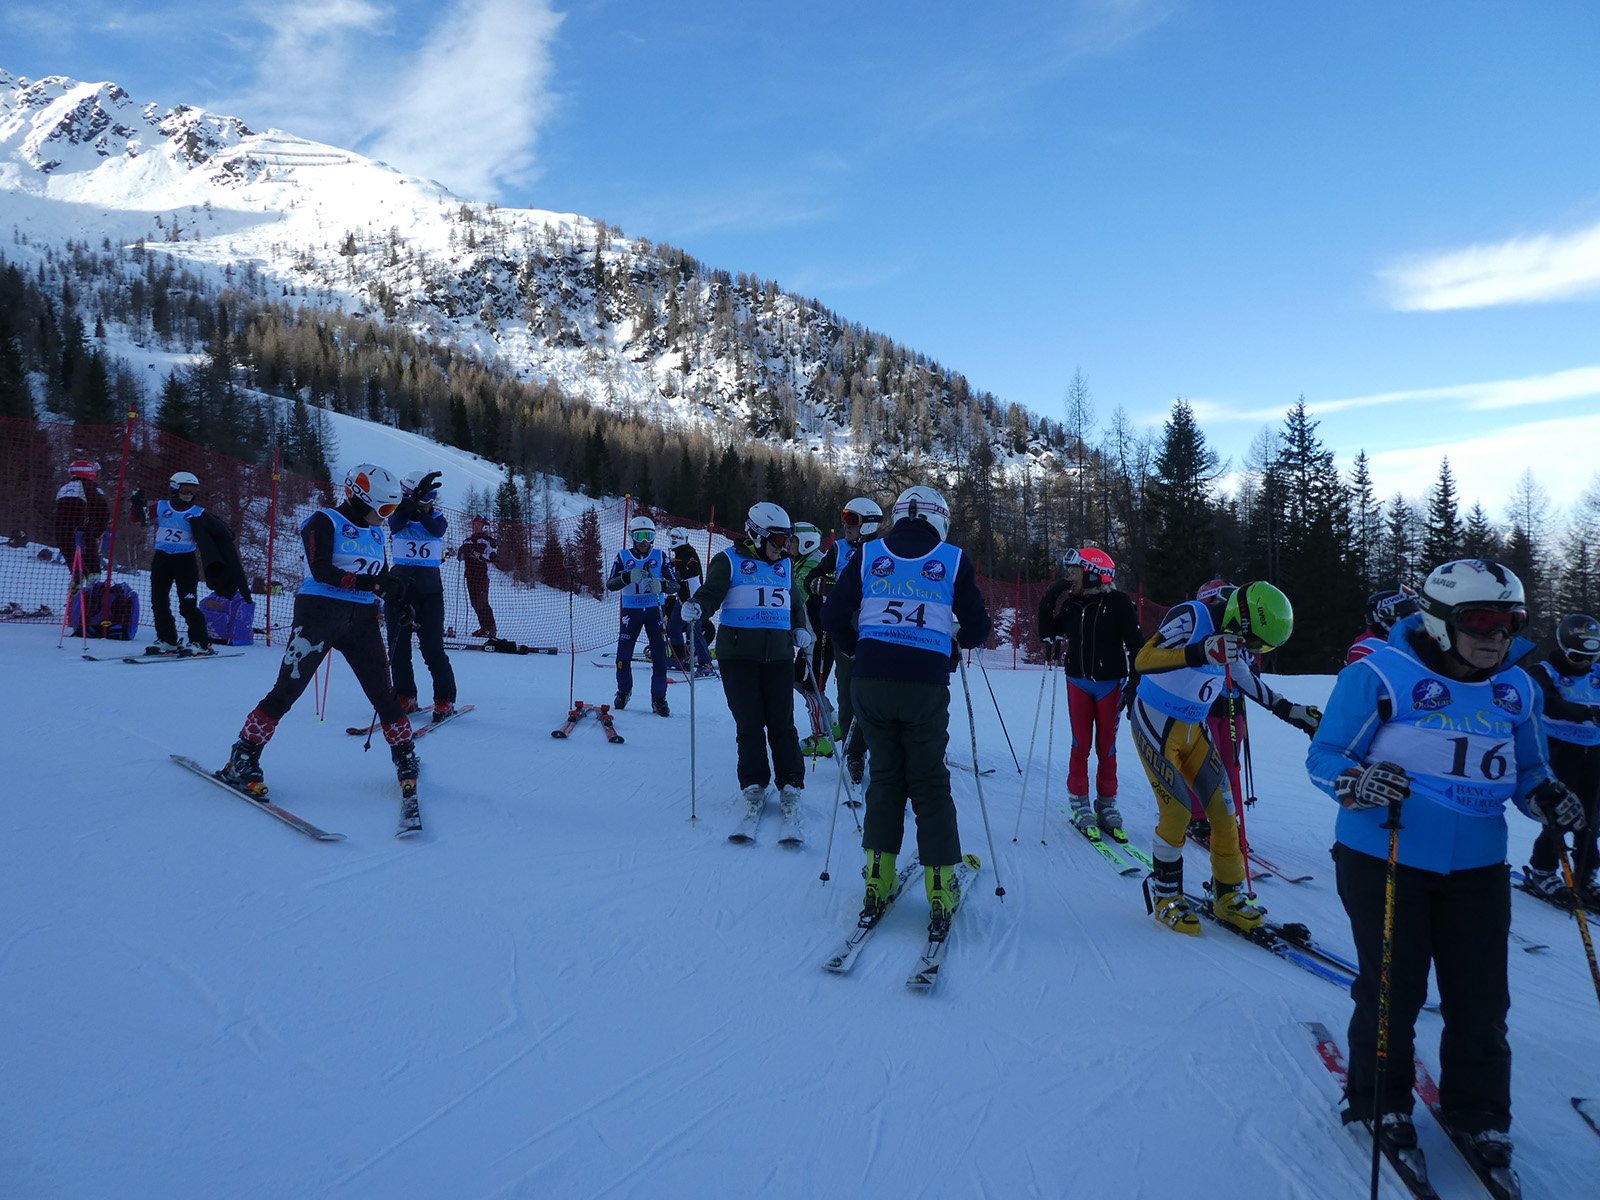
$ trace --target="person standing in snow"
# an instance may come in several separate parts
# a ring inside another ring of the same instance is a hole
[[[310,684],[321,661],[335,649],[344,656],[367,699],[375,708],[402,787],[414,786],[419,770],[411,724],[391,685],[377,601],[388,579],[383,525],[397,510],[402,497],[400,482],[382,466],[361,463],[346,474],[341,504],[314,512],[300,528],[308,568],[294,603],[291,630],[275,684],[246,718],[220,778],[261,798],[268,794],[259,758],[279,723]]]
[[[807,586],[812,598],[824,602],[860,545],[879,534],[884,513],[880,506],[868,497],[855,497],[846,503],[841,514],[843,534],[824,554],[816,568],[809,576]],[[852,695],[853,655],[845,651],[836,638],[829,636],[836,676],[836,722],[846,739],[846,769],[853,783],[859,785],[864,778],[867,748],[864,730],[856,720]]]
[[[1118,787],[1116,739],[1124,692],[1133,662],[1144,642],[1133,600],[1114,587],[1115,563],[1103,549],[1070,549],[1063,558],[1064,578],[1047,591],[1038,613],[1038,629],[1051,661],[1060,661],[1065,677],[1072,742],[1068,765],[1067,790],[1074,825],[1086,832],[1096,828],[1114,832],[1124,826],[1117,804]],[[1088,764],[1091,747],[1097,759],[1094,807],[1090,809]]]
[[[670,536],[670,555],[672,571],[678,582],[678,588],[667,610],[667,633],[675,656],[694,672],[697,678],[708,678],[715,675],[710,653],[711,640],[715,635],[714,626],[705,617],[691,625],[682,617],[682,604],[691,598],[693,591],[703,576],[703,568],[699,555],[684,533],[676,530]]]
[[[444,646],[445,610],[441,570],[448,519],[436,509],[441,472],[416,472],[402,479],[402,502],[389,520],[394,561],[385,598],[385,617],[393,682],[401,705],[408,713],[417,711],[417,689],[410,642],[415,633],[432,680],[432,716],[436,720],[453,712],[458,692],[452,666]]]
[[[497,639],[497,624],[489,598],[489,568],[497,559],[497,542],[490,532],[487,518],[475,513],[471,518],[472,533],[458,546],[457,555],[463,565],[464,578],[470,601],[479,625],[470,636],[491,639]]]
[[[623,612],[616,651],[616,692],[612,706],[623,710],[631,695],[633,680],[632,660],[640,632],[645,632],[652,662],[651,698],[653,711],[662,718],[671,715],[665,692],[668,685],[666,647],[663,632],[662,595],[677,588],[677,581],[665,554],[654,546],[655,522],[642,514],[628,521],[629,545],[618,552],[606,582],[607,591],[621,591]]]
[[[1187,601],[1168,611],[1155,635],[1140,650],[1134,664],[1141,676],[1130,719],[1135,746],[1158,803],[1159,815],[1152,846],[1153,870],[1146,882],[1146,902],[1153,916],[1166,927],[1192,936],[1200,935],[1200,920],[1183,888],[1183,848],[1196,808],[1209,819],[1213,909],[1217,918],[1249,933],[1261,925],[1265,913],[1244,889],[1245,866],[1234,809],[1235,793],[1207,724],[1216,699],[1231,684],[1299,729],[1314,730],[1321,714],[1311,707],[1291,703],[1271,692],[1246,660],[1247,653],[1262,653],[1285,644],[1293,630],[1293,610],[1287,597],[1273,585],[1257,580],[1233,591],[1225,599]]]
[[[58,490],[55,507],[55,543],[64,561],[73,572],[71,589],[74,593],[86,580],[99,574],[101,565],[100,554],[101,540],[110,523],[110,511],[104,493],[97,483],[99,464],[78,450],[69,468],[69,480]]]
[[[765,807],[767,785],[776,780],[784,820],[797,822],[806,771],[793,716],[792,677],[795,651],[808,652],[815,639],[807,623],[804,592],[795,586],[788,553],[795,530],[786,510],[765,500],[748,509],[744,539],[714,556],[707,567],[705,581],[682,607],[684,620],[692,624],[720,611],[715,653],[723,688],[737,730],[737,779],[747,815],[758,816]]]
[[[194,473],[180,470],[169,477],[168,498],[148,503],[142,490],[136,488],[130,499],[131,521],[142,526],[154,523],[155,544],[151,562],[149,583],[156,639],[154,644],[146,649],[146,654],[167,655],[180,653],[171,596],[174,585],[178,594],[178,610],[184,618],[192,654],[213,654],[197,595],[200,573],[195,535],[191,522],[207,510],[197,503],[200,481]]]
[[[1592,908],[1600,906],[1600,881],[1597,877],[1596,827],[1600,800],[1600,621],[1586,614],[1571,614],[1559,621],[1553,648],[1528,671],[1543,693],[1545,729],[1552,773],[1577,796],[1584,809],[1584,828],[1577,837],[1572,860],[1578,902]],[[1557,869],[1561,835],[1547,827],[1536,838],[1525,873],[1528,888],[1552,899],[1571,898]]]
[[[831,662],[830,639],[824,634],[818,637],[808,652],[796,651],[794,667],[794,685],[806,705],[812,731],[801,743],[803,754],[808,757],[830,757],[834,751],[835,728],[833,712],[826,698],[825,687]],[[812,596],[807,584],[823,558],[821,529],[809,522],[797,522],[795,526],[795,544],[792,566],[796,588],[805,596],[808,622],[813,629],[820,629],[821,600]]]
[[[842,650],[855,656],[852,686],[856,717],[863,727],[873,766],[866,793],[863,844],[867,859],[864,915],[881,913],[893,896],[908,800],[916,817],[917,842],[933,927],[949,921],[960,901],[955,868],[961,861],[958,824],[945,754],[948,743],[950,677],[961,649],[982,646],[992,627],[970,556],[947,540],[951,512],[942,494],[921,484],[902,491],[892,508],[893,524],[887,536],[860,544],[823,605],[824,626]]]
[[[1506,1037],[1508,946],[1511,908],[1505,806],[1509,802],[1555,831],[1581,828],[1584,806],[1552,774],[1545,753],[1542,694],[1522,668],[1505,666],[1508,647],[1527,621],[1523,585],[1514,573],[1495,561],[1468,559],[1442,563],[1430,573],[1417,600],[1420,611],[1397,622],[1386,644],[1340,673],[1307,757],[1309,779],[1339,803],[1334,850],[1339,894],[1351,922],[1359,968],[1350,1023],[1346,1123],[1381,1115],[1379,1136],[1396,1148],[1416,1148],[1412,1119],[1415,1020],[1426,998],[1430,964],[1437,980],[1444,1022],[1440,1045],[1440,1106],[1447,1121],[1470,1139],[1470,1150],[1484,1166],[1510,1167],[1511,1057]],[[1392,968],[1381,980],[1393,808],[1400,819],[1393,890]],[[1380,1005],[1388,1002],[1388,1063],[1382,1096],[1375,1096]]]

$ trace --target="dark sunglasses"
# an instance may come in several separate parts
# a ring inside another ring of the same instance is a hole
[[[1529,619],[1524,608],[1501,609],[1469,608],[1456,611],[1453,622],[1458,629],[1470,635],[1484,637],[1503,631],[1508,638],[1521,632]]]

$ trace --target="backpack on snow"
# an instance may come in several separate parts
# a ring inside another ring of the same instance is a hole
[[[137,634],[139,626],[140,602],[137,593],[126,584],[114,583],[108,589],[103,579],[88,585],[72,601],[70,615],[74,625],[69,636],[78,637],[85,636],[80,618],[87,614],[87,637],[131,641]]]
[[[253,644],[254,601],[246,594],[239,594],[230,599],[214,591],[198,604],[206,624],[208,639],[213,643],[221,643],[236,646],[245,646]]]

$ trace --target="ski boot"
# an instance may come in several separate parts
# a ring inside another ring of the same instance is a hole
[[[174,643],[162,641],[156,641],[145,648],[144,653],[148,656],[176,656],[179,652],[179,647]]]
[[[865,755],[853,755],[847,755],[846,762],[847,772],[852,784],[858,786],[862,783],[865,771]]]
[[[667,701],[664,697],[652,700],[652,709],[655,714],[662,717],[670,717],[670,709]]]
[[[260,763],[260,754],[264,748],[263,744],[240,739],[232,745],[229,762],[218,772],[218,778],[259,798],[264,798],[268,793]]]
[[[1201,923],[1190,900],[1183,892],[1183,861],[1181,856],[1167,862],[1160,855],[1165,851],[1181,855],[1180,851],[1168,847],[1158,836],[1156,840],[1153,872],[1144,880],[1144,892],[1148,912],[1167,928],[1191,936],[1201,936]]]
[[[1545,899],[1559,903],[1569,902],[1570,896],[1559,873],[1554,870],[1540,870],[1529,865],[1523,871],[1526,889]]]
[[[1088,795],[1077,795],[1069,793],[1068,798],[1071,811],[1071,822],[1080,832],[1089,833],[1093,830],[1097,830],[1096,813],[1091,809]]]
[[[1468,1146],[1473,1157],[1487,1169],[1510,1169],[1512,1161],[1513,1144],[1507,1133],[1497,1130],[1485,1130],[1469,1136]]]
[[[831,757],[833,753],[833,741],[825,734],[813,734],[801,740],[801,748],[804,756],[814,758]]]
[[[1379,1137],[1385,1147],[1397,1152],[1412,1151],[1418,1148],[1418,1137],[1412,1116],[1408,1113],[1389,1112],[1381,1115]]]
[[[746,807],[746,816],[755,817],[760,815],[765,806],[765,794],[766,790],[764,786],[754,784],[741,789],[741,799]]]
[[[403,712],[407,714],[415,714],[418,710],[418,704],[415,696],[407,696],[401,695],[396,697],[398,703]]]
[[[618,690],[615,694],[612,705],[612,708],[619,711],[625,709],[630,696],[629,692]]]
[[[1098,826],[1103,831],[1113,833],[1123,828],[1123,818],[1117,806],[1116,796],[1097,796],[1094,805],[1095,814]]]
[[[792,785],[783,785],[779,790],[779,800],[782,819],[787,822],[793,823],[798,820],[800,813],[801,789]]]
[[[1212,910],[1219,919],[1247,933],[1252,933],[1261,926],[1265,916],[1265,910],[1250,896],[1244,891],[1242,883],[1226,884],[1213,880],[1211,888],[1213,898]]]
[[[867,850],[866,855],[867,861],[862,872],[866,880],[866,891],[861,917],[865,919],[877,920],[888,907],[893,897],[897,879],[895,853]]]
[[[451,702],[447,702],[435,701],[432,707],[432,720],[438,721],[455,713],[455,705]]]
[[[215,656],[219,653],[211,643],[191,643],[179,653],[185,657],[210,657]]]
[[[939,866],[924,866],[925,886],[930,906],[930,930],[947,929],[960,902],[960,888],[954,865]]]
[[[1187,831],[1187,836],[1202,845],[1208,845],[1211,837],[1211,825],[1208,818],[1196,818],[1190,822]]]
[[[391,755],[400,784],[404,790],[414,789],[419,774],[420,764],[412,741],[406,741],[391,746]]]
[[[708,664],[695,669],[694,678],[699,679],[717,678],[717,670],[712,666]]]

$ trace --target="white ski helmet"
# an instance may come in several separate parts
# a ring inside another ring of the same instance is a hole
[[[175,496],[181,487],[188,486],[193,488],[197,491],[199,490],[200,482],[197,476],[191,472],[185,471],[177,471],[169,478],[169,489]]]
[[[1511,614],[1504,626],[1509,637],[1518,633],[1526,623],[1525,592],[1520,579],[1503,564],[1484,559],[1460,559],[1446,562],[1434,568],[1427,578],[1417,601],[1425,630],[1444,651],[1452,648],[1452,631],[1460,625],[1463,611],[1472,609],[1497,611]]]
[[[392,473],[383,467],[368,463],[364,463],[351,468],[344,480],[344,494],[346,501],[355,500],[376,512],[381,517],[387,518],[392,515],[402,499],[401,484]]]
[[[930,486],[916,485],[905,490],[897,497],[892,510],[892,516],[895,523],[909,519],[921,519],[932,525],[941,540],[947,538],[950,519],[949,507],[941,493]]]
[[[873,536],[879,532],[884,514],[882,508],[875,501],[865,497],[856,497],[845,503],[842,514],[845,526],[859,525],[862,538]]]
[[[436,501],[438,494],[437,484],[424,495],[416,495],[418,485],[431,472],[421,471],[415,471],[404,476],[401,482],[403,492],[406,496],[410,496],[420,504],[427,504]]]
[[[656,534],[656,526],[652,519],[646,516],[641,515],[631,518],[628,524],[629,541],[640,541],[653,542]]]
[[[816,552],[820,549],[822,541],[822,533],[817,526],[809,522],[797,522],[793,528],[797,539],[797,553],[801,558],[806,557]]]
[[[794,525],[785,509],[772,502],[758,502],[748,510],[745,531],[752,542],[759,546],[767,540],[793,537]]]

